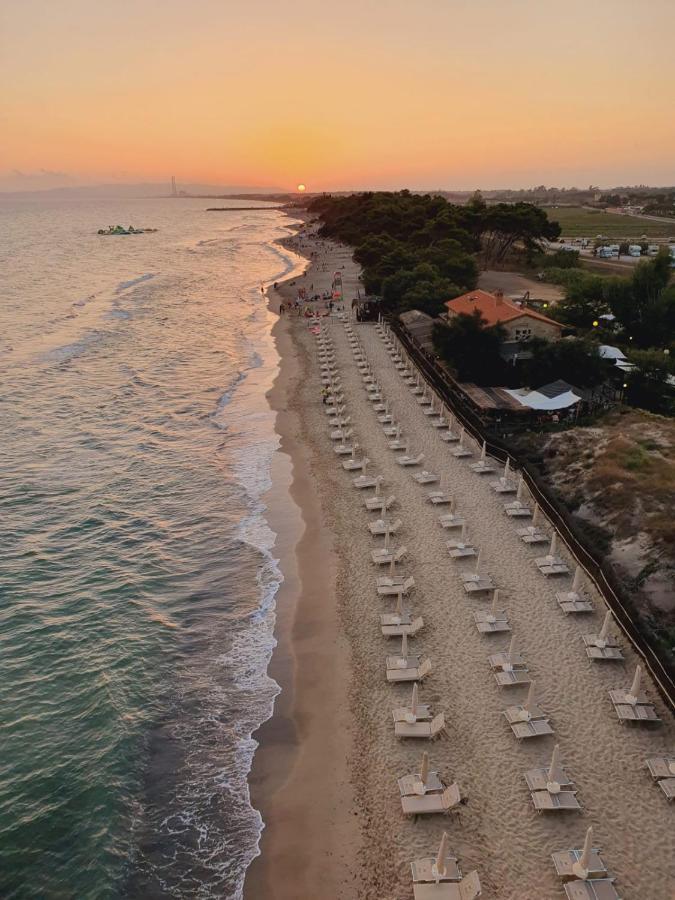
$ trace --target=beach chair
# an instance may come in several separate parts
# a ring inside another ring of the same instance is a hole
[[[659,780],[657,783],[667,800],[672,801],[675,799],[675,776]]]
[[[381,634],[386,637],[415,636],[424,626],[424,622],[422,617],[418,617],[413,620],[408,622],[401,621],[397,623],[381,624]]]
[[[376,536],[390,534],[396,534],[401,528],[403,524],[401,518],[397,519],[393,522],[389,522],[382,518],[368,523],[368,528],[372,536]]]
[[[391,495],[387,498],[381,497],[373,497],[367,498],[364,502],[365,507],[370,511],[379,512],[383,513],[391,509],[396,501],[395,495]]]
[[[547,719],[538,719],[525,722],[518,722],[510,725],[511,729],[518,740],[533,738],[555,734]]]
[[[576,797],[576,791],[567,790],[556,793],[551,793],[547,790],[531,791],[531,798],[536,811],[538,812],[551,811],[580,811],[581,807]]]
[[[421,664],[405,668],[388,668],[386,672],[386,678],[388,682],[392,683],[417,681],[421,682],[430,674],[432,667],[430,659],[425,659]]]
[[[475,463],[470,464],[469,468],[476,474],[482,475],[491,473],[495,471],[494,465],[488,460],[486,452],[486,442],[483,441],[480,459]]]
[[[421,453],[416,456],[412,456],[407,453],[402,456],[397,458],[397,462],[400,466],[405,467],[411,467],[419,465],[423,462],[425,454]]]
[[[438,476],[426,470],[422,470],[421,472],[417,472],[413,474],[413,478],[418,484],[422,485],[435,483],[439,481]]]
[[[353,480],[352,483],[353,487],[357,489],[364,489],[376,487],[382,480],[382,476],[368,475],[363,474]]]
[[[622,900],[615,887],[613,878],[594,878],[586,880],[575,880],[566,882],[564,886],[566,895],[569,900]]]
[[[374,564],[379,565],[390,565],[393,559],[395,563],[397,563],[402,560],[407,553],[407,548],[402,546],[395,550],[389,547],[385,543],[385,547],[371,551],[371,559]]]
[[[461,802],[461,796],[458,784],[454,783],[439,793],[427,793],[420,795],[412,795],[401,797],[402,812],[406,815],[425,815],[441,813],[447,813],[459,806]]]
[[[482,891],[477,871],[472,871],[459,882],[445,881],[418,883],[413,884],[413,892],[414,900],[474,900],[481,895]]]
[[[409,738],[417,738],[433,740],[442,735],[445,730],[445,721],[443,713],[439,713],[430,721],[420,720],[419,716],[413,723],[404,718],[403,720],[395,721],[395,736],[400,739]]]
[[[443,528],[449,530],[463,527],[465,524],[465,519],[461,516],[455,513],[451,501],[451,509],[450,513],[439,516],[439,522]]]
[[[406,596],[415,586],[415,581],[413,576],[382,576],[377,583],[377,593],[381,596],[398,596],[396,595]]]
[[[664,756],[662,757],[653,757],[646,760],[647,767],[653,780],[657,780],[666,778],[675,777],[675,756]]]
[[[357,471],[366,469],[369,462],[367,457],[359,458],[353,457],[342,462],[343,469],[347,471]]]

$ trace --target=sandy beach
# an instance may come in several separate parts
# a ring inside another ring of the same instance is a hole
[[[481,550],[482,565],[499,586],[512,633],[481,636],[472,615],[490,604],[466,596],[458,575],[473,564],[451,560],[444,543],[455,535],[441,528],[437,517],[448,509],[434,507],[410,470],[398,465],[369,401],[342,323],[328,324],[351,423],[372,470],[385,478],[384,492],[397,498],[391,515],[404,523],[396,542],[409,551],[401,570],[414,576],[416,586],[407,604],[426,624],[411,642],[412,651],[432,660],[433,672],[420,688],[420,701],[445,714],[447,734],[436,742],[396,740],[390,711],[409,702],[410,687],[387,684],[384,657],[400,648],[400,640],[382,637],[377,617],[394,606],[376,593],[371,552],[383,539],[371,537],[366,526],[373,518],[333,449],[323,405],[316,342],[302,318],[284,316],[274,328],[282,366],[270,397],[282,442],[276,491],[290,487],[295,513],[272,492],[269,504],[272,529],[283,536],[278,547],[286,580],[277,600],[278,641],[270,672],[283,687],[272,718],[261,730],[251,781],[252,797],[266,824],[259,857],[248,871],[246,900],[310,897],[411,899],[410,860],[435,854],[444,828],[464,873],[478,869],[485,897],[513,900],[565,897],[549,854],[580,846],[589,824],[622,899],[671,900],[674,874],[673,810],[645,771],[646,758],[674,753],[674,721],[646,675],[641,683],[664,722],[658,727],[620,726],[607,695],[610,689],[629,688],[638,658],[622,636],[624,663],[589,663],[581,636],[599,631],[606,609],[589,585],[595,612],[582,618],[562,615],[554,593],[571,589],[571,576],[546,580],[532,562],[547,549],[525,546],[503,508],[504,500],[488,484],[501,474],[479,476],[468,467],[479,458],[455,459],[396,369],[373,324],[354,325],[384,394],[410,442],[410,453],[424,452],[424,468],[442,476],[468,526],[472,543]],[[512,634],[527,661],[538,704],[549,718],[556,735],[519,743],[501,712],[525,699],[524,687],[498,688],[487,664],[488,655],[507,648]],[[342,271],[348,301],[359,285],[349,249],[315,239],[307,227],[286,244],[313,261],[308,273],[270,292],[270,304],[295,298],[299,284],[326,291],[336,270]],[[423,749],[446,782],[457,782],[466,801],[457,815],[404,818],[396,778],[418,771]],[[575,783],[582,812],[536,813],[523,776],[527,769],[547,765],[557,742],[566,772]],[[559,543],[559,553],[574,567],[566,548]]]

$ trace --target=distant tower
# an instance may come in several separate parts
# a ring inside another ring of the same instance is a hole
[[[175,176],[172,176],[171,181],[171,196],[173,197],[177,197],[176,179]]]

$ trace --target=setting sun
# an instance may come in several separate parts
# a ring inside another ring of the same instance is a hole
[[[305,192],[306,188],[305,184],[301,183],[297,185],[297,188],[298,192]]]

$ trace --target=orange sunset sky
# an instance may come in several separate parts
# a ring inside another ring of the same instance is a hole
[[[375,187],[449,188],[548,185],[675,184],[675,0],[566,0],[555,4],[529,0],[289,0],[116,0],[5,0],[0,6],[0,190],[108,182],[167,181],[173,173],[182,182],[293,188],[301,181],[311,190]]]

